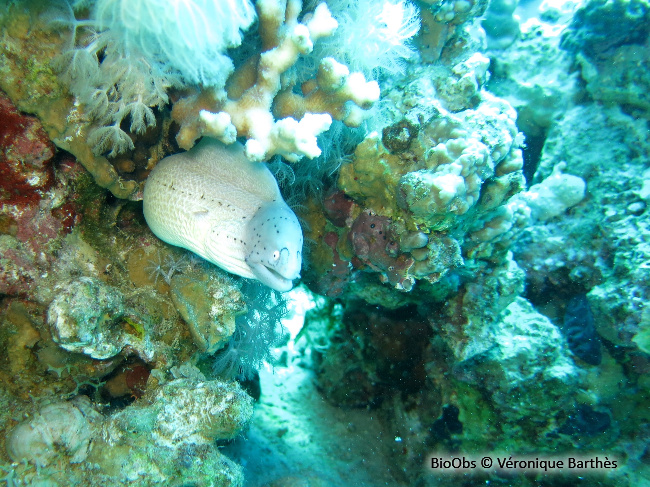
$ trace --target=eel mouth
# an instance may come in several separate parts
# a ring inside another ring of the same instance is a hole
[[[264,284],[278,291],[283,292],[290,291],[293,287],[293,279],[300,277],[298,276],[291,278],[283,275],[271,267],[264,266],[261,262],[253,265],[249,265],[257,279]]]
[[[289,283],[291,285],[293,285],[293,281],[300,278],[301,277],[299,273],[296,274],[292,276],[290,275],[282,274],[273,268],[271,267],[264,266],[268,271],[270,274],[274,276],[277,280],[281,281],[285,281]]]

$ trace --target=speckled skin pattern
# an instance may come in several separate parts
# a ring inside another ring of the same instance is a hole
[[[187,249],[231,273],[258,280],[277,291],[289,291],[293,286],[292,280],[300,277],[303,239],[302,231],[296,216],[283,200],[274,177],[265,165],[248,161],[240,144],[225,145],[213,139],[205,138],[190,151],[163,158],[151,172],[145,184],[143,200],[144,216],[153,233],[167,243]]]

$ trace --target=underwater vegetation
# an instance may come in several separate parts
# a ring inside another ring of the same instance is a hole
[[[155,109],[160,109],[169,102],[168,89],[186,82],[223,88],[227,76],[233,69],[232,62],[224,51],[241,43],[241,29],[246,29],[254,20],[254,8],[246,0],[237,7],[225,2],[206,1],[199,4],[179,2],[140,1],[129,7],[126,2],[109,0],[96,2],[89,19],[77,20],[70,4],[64,1],[55,2],[48,13],[50,25],[69,30],[67,44],[60,56],[55,59],[54,66],[60,70],[60,77],[95,122],[88,135],[95,156],[107,152],[111,158],[135,148],[131,137],[121,127],[122,122],[129,123],[129,133],[143,134],[147,129],[156,125]],[[209,24],[204,20],[204,16],[214,20]]]
[[[514,458],[609,457],[617,466],[588,472],[473,470],[462,473],[466,485],[549,486],[568,485],[635,486],[650,483],[650,228],[649,101],[650,6],[646,0],[592,0],[534,5],[510,0],[279,0],[233,1],[18,0],[0,6],[0,360],[0,480],[8,485],[197,486],[379,485],[453,486],[460,478],[429,467],[430,457],[505,455]],[[299,330],[289,327],[301,292],[310,305]]]

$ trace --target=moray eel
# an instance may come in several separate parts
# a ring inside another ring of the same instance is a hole
[[[297,217],[282,198],[275,178],[264,164],[251,162],[245,157],[242,145],[237,143],[226,146],[215,139],[205,138],[191,150],[162,159],[151,172],[145,184],[143,199],[144,216],[153,233],[167,243],[187,249],[229,272],[248,278],[253,278],[278,291],[289,291],[293,286],[293,280],[300,277],[303,236]]]

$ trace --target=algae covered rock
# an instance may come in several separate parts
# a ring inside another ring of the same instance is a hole
[[[502,413],[520,418],[534,416],[540,414],[540,410],[548,415],[549,408],[540,408],[541,401],[553,404],[553,409],[559,409],[564,404],[570,404],[570,393],[577,382],[578,370],[573,363],[564,338],[557,327],[547,318],[535,310],[531,304],[522,298],[517,298],[502,314],[500,320],[492,327],[491,346],[486,352],[477,358],[480,364],[476,366],[474,372],[482,386],[491,392]]]
[[[124,314],[124,299],[122,293],[116,288],[109,286],[94,278],[82,277],[66,286],[54,299],[48,309],[48,322],[53,338],[60,346],[69,351],[85,353],[96,359],[104,359],[112,357],[120,353],[124,343],[119,330],[115,328],[116,323]]]
[[[646,118],[650,112],[650,78],[648,67],[650,59],[650,4],[647,0],[591,0],[583,3],[575,13],[569,28],[563,34],[560,46],[573,55],[581,70],[581,75],[586,83],[586,90],[593,99],[609,104],[626,105]]]
[[[105,478],[110,485],[123,485],[119,482],[145,482],[166,485],[182,476],[183,481],[198,485],[214,485],[243,486],[243,475],[241,467],[223,455],[215,445],[217,439],[232,439],[241,432],[251,418],[253,411],[253,401],[237,383],[214,380],[201,380],[201,373],[192,379],[182,378],[165,383],[129,407],[115,414],[105,422],[99,448],[95,448],[89,460],[101,466],[101,472],[95,474],[96,478]]]
[[[506,48],[516,40],[520,33],[519,19],[515,12],[519,3],[518,0],[499,0],[490,2],[489,6],[484,19],[482,22],[482,26],[486,32],[488,39],[488,47],[492,49],[502,49]]]
[[[552,174],[540,183],[531,186],[528,191],[521,193],[520,197],[524,200],[530,209],[533,220],[545,221],[563,214],[569,208],[574,206],[582,201],[585,197],[586,184],[584,180],[580,177],[568,174],[563,174],[561,171],[565,164],[560,164],[554,168]]]
[[[130,407],[116,414],[110,419],[106,430],[113,441],[141,442],[145,440],[162,447],[174,448],[187,444],[203,445],[212,443],[215,439],[229,439],[237,435],[250,419],[252,415],[252,400],[236,382],[228,382],[216,380],[203,381],[198,378],[181,378],[170,381],[144,397]]]
[[[96,422],[101,419],[101,415],[93,409],[89,400],[86,396],[80,396],[71,401],[52,403],[40,409],[32,418],[21,423],[10,432],[6,440],[7,451],[12,460],[18,462],[27,461],[39,467],[44,467],[63,458],[70,463],[80,463],[86,459],[90,451],[95,433]]]
[[[517,124],[519,129],[527,135],[526,145],[536,144],[553,123],[554,119],[562,113],[570,103],[578,88],[576,73],[570,70],[571,56],[559,47],[558,32],[562,26],[549,24],[533,18],[523,25],[520,39],[506,50],[494,53],[491,66],[491,77],[487,85],[491,92],[508,101],[518,112]]]
[[[580,380],[579,370],[574,364],[564,338],[557,327],[523,298],[518,298],[506,308],[473,348],[481,351],[464,360],[453,364],[453,379],[448,385],[453,387],[452,404],[456,404],[460,412],[459,419],[463,424],[462,434],[458,435],[468,450],[479,445],[489,445],[496,440],[501,448],[515,448],[517,452],[530,451],[540,452],[553,450],[557,438],[556,429],[573,409]]]
[[[216,270],[209,273],[196,272],[190,275],[181,275],[173,276],[170,282],[172,300],[178,311],[188,325],[194,341],[200,350],[209,353],[214,353],[225,345],[235,330],[235,317],[244,313],[246,308],[242,293],[231,278]]]
[[[174,485],[179,478],[193,485],[219,485],[241,487],[244,481],[241,467],[221,453],[215,444],[216,440],[233,438],[241,432],[252,416],[253,401],[236,382],[208,381],[199,373],[193,378],[175,379],[148,390],[145,396],[125,408],[105,417],[95,410],[87,396],[79,396],[70,401],[57,401],[42,407],[29,419],[19,424],[10,431],[6,439],[7,452],[12,461],[37,466],[36,471],[20,468],[19,481],[34,485],[45,479],[58,482],[64,479],[73,484],[113,486],[132,485]],[[65,472],[61,471],[62,465],[66,465]]]
[[[236,382],[209,381],[197,383],[187,379],[177,379],[165,385],[154,394],[151,406],[142,411],[146,416],[155,410],[155,420],[152,433],[153,441],[162,446],[178,446],[182,444],[209,444],[218,439],[232,439],[239,433],[251,418],[253,411],[253,401]]]
[[[646,236],[650,230],[647,190],[648,171],[647,164],[650,147],[647,141],[647,121],[629,116],[618,107],[606,107],[595,103],[569,109],[548,136],[535,179],[541,180],[552,174],[557,161],[566,161],[565,173],[584,179],[588,190],[586,198],[559,219],[550,220],[544,225],[536,225],[526,231],[514,254],[528,272],[528,280],[542,285],[531,288],[537,293],[552,293],[561,297],[569,287],[585,291],[594,315],[596,329],[600,335],[615,344],[636,350],[637,346],[633,339],[648,320],[643,310],[650,294],[650,269],[648,265],[650,250]]]

